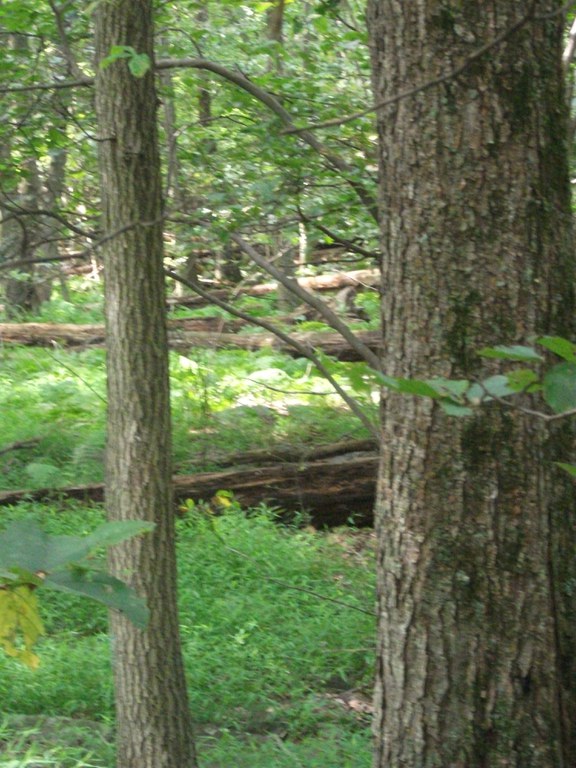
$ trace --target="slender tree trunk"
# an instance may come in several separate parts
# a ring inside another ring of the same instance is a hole
[[[175,542],[172,511],[171,448],[167,347],[164,308],[161,181],[156,120],[157,100],[152,70],[139,80],[130,74],[125,59],[97,71],[96,91],[104,232],[119,232],[104,247],[107,338],[108,424],[106,505],[110,519],[144,518],[156,522],[155,533],[116,547],[111,556],[112,572],[127,579],[146,599],[151,613],[147,631],[138,630],[118,614],[112,615],[119,768],[194,768],[196,764],[179,638],[176,599]],[[126,45],[153,58],[152,3],[147,0],[119,0],[99,4],[96,13],[96,39],[97,61],[108,55],[113,45]]]
[[[574,489],[551,464],[553,459],[569,460],[575,442],[569,424],[553,432],[528,417],[493,404],[466,420],[451,419],[429,400],[384,394],[382,407],[383,439],[377,504],[379,633],[376,695],[376,768],[570,768],[576,764],[576,683],[573,585],[576,581]],[[527,342],[535,333],[574,334],[574,264],[566,144],[566,119],[560,60],[562,35],[560,1],[503,0],[486,2],[369,0],[368,8],[375,101],[379,102],[426,83],[457,68],[478,49],[517,24],[510,34],[458,75],[378,110],[378,127],[381,162],[381,210],[385,371],[392,376],[473,378],[487,368],[474,353],[485,344]]]

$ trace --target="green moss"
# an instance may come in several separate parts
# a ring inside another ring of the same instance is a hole
[[[431,19],[432,26],[433,26],[445,33],[453,33],[456,21],[455,15],[451,8],[443,7],[438,10],[438,11]]]
[[[538,100],[537,86],[538,78],[533,66],[527,62],[510,66],[508,75],[495,79],[499,84],[499,97],[507,112],[508,123],[513,133],[523,133],[528,130],[531,116]]]
[[[477,310],[483,299],[477,290],[473,290],[464,295],[453,298],[450,307],[449,318],[444,335],[444,344],[448,357],[456,367],[459,374],[467,375],[473,367],[477,366],[476,344],[475,340],[477,321]]]

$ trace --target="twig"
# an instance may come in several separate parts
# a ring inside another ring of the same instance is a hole
[[[97,250],[106,242],[138,226],[153,226],[164,219],[157,219],[159,220],[149,222],[139,221],[124,225],[116,230],[103,236],[82,251],[55,257],[13,260],[0,263],[0,272],[5,270],[12,269],[25,265],[57,262],[75,259],[86,259],[92,253]],[[89,235],[92,237],[96,235]]]
[[[323,601],[328,602],[374,617],[376,613],[338,599],[329,597],[307,588],[294,585],[270,576],[260,569],[260,572],[263,578],[284,588],[300,592],[311,595]],[[219,534],[210,518],[206,516],[210,524],[210,529],[214,535],[226,549],[235,555],[258,565],[257,561],[249,555],[227,544],[226,540]]]
[[[2,455],[12,451],[22,449],[34,447],[40,442],[41,438],[37,437],[22,441],[17,441],[7,445],[0,449],[0,455]]]
[[[95,388],[72,367],[60,359],[54,353],[50,356],[61,366],[67,370],[85,386],[96,397],[103,403],[106,405],[107,402],[105,398],[97,392]],[[56,343],[52,342],[53,347],[55,350],[59,348]]]
[[[289,390],[278,388],[257,380],[247,377],[246,380],[267,390],[283,394],[290,395],[323,396],[321,397],[328,396],[329,392],[309,390],[302,391],[300,390]]]
[[[313,227],[329,237],[336,243],[344,246],[350,251],[357,253],[362,256],[375,260],[379,258],[379,254],[377,252],[369,251],[363,248],[352,241],[345,238],[332,231],[321,224],[317,221],[305,215],[299,205],[297,207],[298,216],[302,223],[310,223]]]
[[[500,396],[491,393],[485,386],[483,382],[476,382],[484,391],[488,399],[496,402],[508,408],[540,419],[548,423],[576,415],[576,407],[560,413],[549,414],[526,407],[510,401]]]

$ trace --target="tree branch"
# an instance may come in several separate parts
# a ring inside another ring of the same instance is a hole
[[[352,177],[357,170],[338,155],[327,148],[311,133],[304,129],[297,129],[290,114],[273,95],[256,85],[244,75],[203,58],[183,58],[179,59],[159,59],[155,65],[156,71],[178,68],[194,68],[210,71],[243,89],[270,109],[285,126],[285,133],[299,133],[299,138],[324,158],[330,167],[342,175],[375,221],[377,221],[377,208],[374,196]],[[71,81],[56,82],[48,84],[29,86],[17,86],[0,88],[0,93],[20,92],[34,90],[45,90],[93,85],[95,79],[86,77]]]
[[[380,358],[372,350],[359,340],[346,324],[331,310],[325,302],[298,284],[296,280],[288,277],[264,258],[251,246],[239,236],[234,234],[230,237],[243,251],[253,261],[272,276],[285,287],[304,302],[318,311],[330,326],[336,330],[361,357],[375,370],[381,370]]]
[[[42,438],[37,438],[32,438],[27,440],[14,442],[5,446],[0,449],[0,455],[8,453],[12,451],[22,449],[36,447]]]
[[[372,422],[364,412],[356,399],[347,394],[330,373],[319,358],[307,347],[277,328],[272,324],[259,318],[253,317],[236,309],[226,302],[221,300],[202,288],[196,283],[182,277],[172,270],[164,270],[167,276],[184,285],[211,303],[225,310],[230,314],[240,318],[252,324],[263,328],[294,348],[304,357],[310,360],[331,385],[374,438],[379,442],[380,434],[377,425]]]
[[[373,218],[377,221],[377,207],[374,197],[360,184],[353,179],[346,177],[354,174],[356,169],[323,145],[315,136],[304,129],[299,131],[293,123],[291,115],[273,95],[258,86],[241,73],[233,71],[216,63],[200,58],[184,58],[180,59],[161,59],[156,62],[156,70],[175,68],[196,68],[210,71],[238,86],[269,108],[281,121],[286,127],[283,133],[298,133],[300,139],[322,156],[332,168],[342,174]]]
[[[299,206],[297,206],[297,210],[299,218],[302,223],[310,223],[313,227],[329,237],[336,243],[346,246],[347,249],[362,256],[375,260],[379,259],[379,254],[363,248],[352,241],[345,238],[325,227],[316,220],[305,215]]]
[[[532,0],[527,12],[521,19],[495,38],[479,48],[467,57],[463,63],[449,72],[415,87],[410,88],[377,103],[365,109],[342,118],[335,118],[302,128],[286,128],[283,132],[287,134],[301,134],[322,128],[344,125],[366,115],[380,110],[385,107],[399,102],[436,86],[454,79],[464,72],[468,67],[500,44],[528,23],[534,16],[534,11],[537,0]]]

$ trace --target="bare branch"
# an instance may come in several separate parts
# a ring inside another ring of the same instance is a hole
[[[325,302],[298,284],[296,280],[285,275],[259,254],[256,250],[237,235],[233,234],[231,238],[254,262],[272,276],[285,287],[304,302],[318,311],[330,326],[336,330],[361,357],[375,370],[381,370],[381,365],[379,357],[361,341],[355,335],[346,324],[328,306]]]
[[[196,283],[183,278],[172,270],[165,270],[166,275],[186,286],[211,303],[225,310],[229,313],[250,323],[263,328],[294,348],[304,357],[310,360],[322,374],[366,428],[379,442],[380,433],[376,424],[369,419],[356,399],[347,394],[330,373],[319,358],[306,346],[277,328],[272,324],[260,318],[256,318],[238,310],[227,303],[217,298]]]
[[[85,76],[77,80],[67,81],[69,80],[55,81],[49,83],[45,83],[23,86],[12,86],[0,87],[0,94],[7,93],[15,93],[50,90],[62,90],[80,87],[90,87],[94,85],[94,77]]]
[[[348,250],[368,258],[375,260],[379,258],[379,254],[375,252],[369,251],[359,246],[354,242],[345,238],[322,225],[316,220],[305,215],[298,205],[297,209],[300,221],[304,223],[310,223],[313,227],[329,237],[336,243],[345,246]]]
[[[46,209],[38,208],[32,209],[23,207],[17,204],[13,203],[0,202],[0,210],[4,210],[9,211],[11,215],[3,218],[3,223],[14,218],[19,218],[25,216],[42,216],[51,218],[62,223],[65,227],[79,236],[91,239],[95,236],[93,232],[89,232],[73,224],[64,216],[56,212]]]
[[[90,254],[98,249],[106,242],[138,226],[155,226],[159,221],[154,221],[148,222],[138,221],[123,226],[99,239],[82,251],[57,257],[7,261],[0,264],[0,272],[21,266],[39,263],[48,263],[64,261],[75,259],[84,259],[88,258]]]

